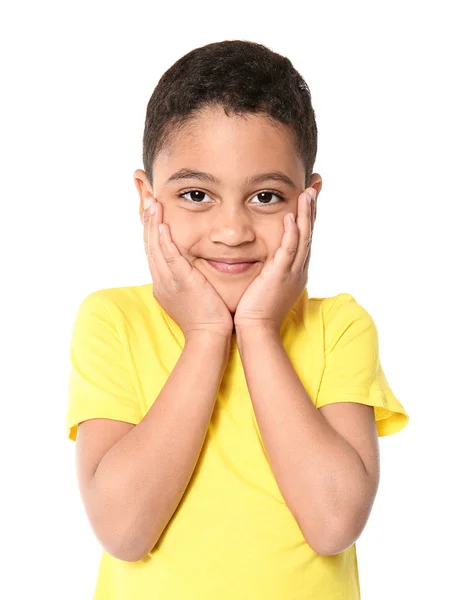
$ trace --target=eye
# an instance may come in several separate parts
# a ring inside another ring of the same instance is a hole
[[[272,204],[277,204],[281,202],[285,201],[283,196],[279,192],[270,190],[266,190],[268,191],[263,191],[256,194],[256,197],[261,197],[262,200],[265,200],[265,202],[259,204],[267,205]],[[271,196],[277,196],[279,201],[275,202],[270,202],[267,197]]]
[[[280,203],[285,201],[284,196],[278,192],[274,190],[268,190],[257,193],[255,197],[260,197],[263,202],[253,203],[256,205],[260,205],[264,206],[276,204]],[[195,200],[191,199],[186,199],[189,203],[194,204],[209,204],[212,202],[202,202],[203,198],[198,196],[208,196],[206,193],[196,189],[192,189],[180,193],[177,197],[183,198],[188,194],[196,194],[197,196]],[[271,202],[267,199],[270,195],[278,198],[277,202]]]
[[[192,194],[194,193],[201,196],[206,196],[207,194],[206,193],[199,190],[194,189],[179,193],[177,197],[183,198],[188,194]],[[188,200],[192,205],[193,203],[198,204],[208,204],[205,202],[201,202],[202,198],[197,197],[195,200],[189,199],[185,199]]]

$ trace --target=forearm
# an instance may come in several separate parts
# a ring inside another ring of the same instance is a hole
[[[238,345],[249,391],[267,456],[283,497],[294,516],[306,540],[313,549],[327,548],[336,536],[338,527],[343,527],[352,511],[356,512],[363,503],[364,491],[367,487],[367,475],[362,461],[356,450],[330,426],[309,398],[286,353],[278,333],[273,330],[253,327],[237,332]]]
[[[105,454],[94,475],[93,482],[94,506],[98,506],[109,529],[117,535],[118,558],[125,560],[136,560],[148,553],[155,544],[171,518],[183,495],[199,458],[213,410],[217,394],[229,355],[230,340],[215,334],[196,334],[188,340],[177,363],[156,400],[141,421]]]

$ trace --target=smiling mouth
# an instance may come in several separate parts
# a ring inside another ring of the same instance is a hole
[[[229,274],[237,274],[242,273],[249,270],[255,266],[258,262],[231,263],[224,263],[205,259],[205,263],[206,262],[214,269],[219,272]]]

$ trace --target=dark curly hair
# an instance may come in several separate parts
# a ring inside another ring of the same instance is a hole
[[[162,75],[147,105],[143,142],[143,165],[149,181],[153,186],[153,175],[152,168],[156,157],[163,147],[168,147],[174,135],[194,118],[202,108],[222,106],[226,115],[235,114],[260,113],[274,122],[278,121],[290,127],[295,134],[296,148],[305,168],[305,188],[310,182],[317,151],[317,128],[308,85],[287,58],[258,43],[240,40],[228,40],[209,44],[192,50],[179,59]]]

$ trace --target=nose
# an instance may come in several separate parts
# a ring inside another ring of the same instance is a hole
[[[254,240],[255,236],[252,224],[252,216],[248,214],[243,210],[234,207],[230,208],[224,208],[216,213],[212,218],[212,222],[209,224],[210,228],[210,237],[212,242],[220,242],[229,245],[238,245],[246,242],[250,242]]]

